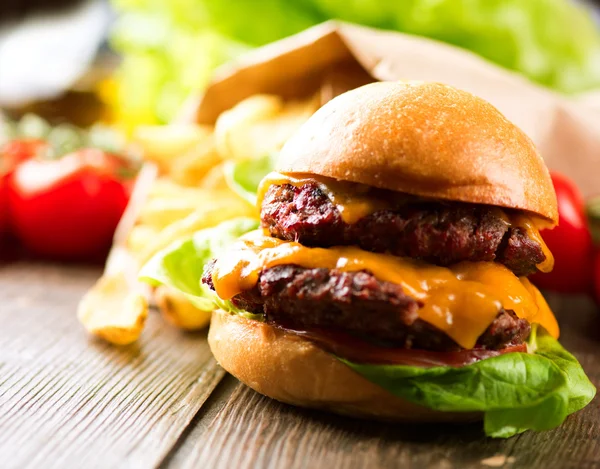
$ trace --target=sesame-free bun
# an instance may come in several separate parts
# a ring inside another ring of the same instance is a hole
[[[280,155],[277,170],[289,174],[313,174],[431,198],[493,205],[532,212],[554,226],[558,220],[556,197],[548,170],[531,140],[489,103],[467,92],[440,83],[408,82],[379,82],[366,85],[338,96],[317,111],[285,145]]]
[[[257,392],[282,402],[304,407],[323,409],[342,414],[386,420],[410,422],[424,422],[473,421],[481,419],[481,413],[455,413],[434,411],[396,397],[362,377],[311,341],[267,324],[217,310],[213,314],[208,338],[210,347],[218,363],[227,371]]]

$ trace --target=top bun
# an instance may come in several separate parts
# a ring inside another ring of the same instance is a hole
[[[469,93],[443,84],[418,82],[378,82],[366,85],[338,96],[317,111],[285,145],[279,157],[278,171],[290,174],[307,173],[425,197],[497,206],[528,211],[540,216],[552,225],[558,223],[557,201],[547,167],[530,139],[488,102]]]

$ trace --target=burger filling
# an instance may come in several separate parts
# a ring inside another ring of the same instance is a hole
[[[379,347],[446,352],[466,350],[502,350],[524,344],[530,333],[532,322],[540,323],[556,337],[559,333],[554,317],[540,294],[524,277],[532,272],[551,269],[553,260],[532,221],[523,213],[513,213],[491,206],[434,200],[322,178],[299,178],[273,173],[264,180],[259,191],[262,231],[250,232],[206,268],[203,280],[222,299],[231,301],[235,308],[257,315],[270,324],[298,331],[320,331],[340,333]]]
[[[283,240],[296,241],[306,246],[327,247],[336,245],[357,246],[364,250],[424,260],[436,265],[447,266],[462,261],[493,261],[503,264],[519,276],[526,276],[540,270],[552,270],[552,257],[530,221],[521,216],[511,223],[510,216],[497,207],[451,202],[428,201],[385,191],[372,190],[373,194],[362,194],[358,203],[356,196],[351,204],[335,204],[336,197],[321,183],[310,180],[299,185],[286,184],[272,185],[265,191],[261,212],[262,225],[273,236]],[[357,220],[343,213],[353,209],[361,212]]]
[[[419,318],[420,303],[404,293],[402,287],[396,284],[378,280],[373,274],[364,271],[352,272],[321,268],[305,268],[293,265],[281,265],[262,271],[255,287],[237,295],[230,300],[236,307],[254,314],[263,315],[266,322],[297,331],[336,331],[384,347],[441,351],[457,351],[463,349],[445,333]],[[501,309],[491,323],[477,340],[475,348],[487,350],[499,350],[523,344],[531,332],[528,320],[518,318],[514,311]],[[202,281],[213,289],[212,276],[213,262],[208,267]]]

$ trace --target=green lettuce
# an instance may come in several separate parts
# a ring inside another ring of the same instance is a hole
[[[568,415],[585,407],[594,397],[596,389],[587,377],[577,360],[554,339],[543,330],[531,335],[529,346],[536,349],[535,354],[510,353],[487,359],[459,368],[445,366],[425,368],[411,366],[359,364],[340,358],[339,359],[362,376],[399,397],[435,410],[453,412],[483,412],[485,434],[492,437],[506,438],[527,430],[543,431],[558,427]]]
[[[200,90],[207,84],[215,67],[250,49],[293,34],[329,19],[335,19],[437,39],[472,51],[500,65],[523,74],[532,80],[562,92],[575,93],[600,86],[600,35],[589,13],[583,5],[567,0],[323,0],[272,0],[268,1],[242,0],[221,1],[209,0],[111,0],[119,16],[112,34],[112,46],[124,56],[117,77],[119,83],[118,100],[119,110],[134,123],[152,120],[167,121],[174,117],[184,99],[192,92]]]
[[[158,253],[149,260],[140,271],[139,279],[154,286],[165,285],[180,291],[199,309],[205,311],[212,311],[217,307],[231,313],[240,314],[256,319],[253,315],[240,310],[228,301],[223,301],[211,290],[200,282],[206,265],[209,261],[217,256],[241,235],[257,228],[259,222],[254,219],[241,217],[221,223],[215,227],[198,231],[192,238],[176,242]]]
[[[257,191],[260,183],[263,178],[274,169],[275,155],[267,155],[262,158],[246,160],[237,162],[228,162],[225,166],[225,175],[228,186],[235,192],[251,204],[256,206],[257,200]]]

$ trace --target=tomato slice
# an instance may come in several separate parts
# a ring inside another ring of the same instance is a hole
[[[360,339],[341,332],[325,330],[292,330],[278,326],[288,332],[313,341],[327,351],[341,357],[357,363],[402,365],[423,367],[446,366],[459,367],[471,364],[481,360],[497,356],[505,353],[520,352],[527,352],[526,344],[515,345],[499,350],[476,349],[447,352],[439,352],[415,349],[389,348],[375,345]]]

